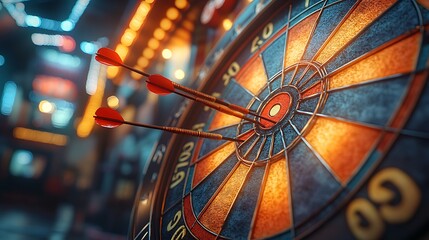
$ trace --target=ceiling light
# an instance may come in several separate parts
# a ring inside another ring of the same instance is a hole
[[[172,51],[169,49],[165,49],[162,51],[162,55],[164,59],[170,59],[172,56]]]

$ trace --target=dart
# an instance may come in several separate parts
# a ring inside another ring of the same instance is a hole
[[[273,123],[277,123],[276,122],[268,118],[261,116],[254,112],[249,109],[233,104],[227,102],[210,95],[206,94],[184,86],[174,82],[163,76],[158,74],[149,74],[134,68],[125,65],[119,55],[114,51],[108,48],[101,48],[97,51],[95,59],[101,63],[106,65],[113,66],[121,66],[127,69],[145,76],[148,80],[146,81],[148,89],[152,92],[161,95],[166,95],[171,93],[175,93],[187,98],[200,102],[209,106],[210,107],[228,114],[232,113],[232,111],[223,111],[227,109],[235,111],[242,113],[240,114],[232,114],[233,115],[257,124],[261,124],[254,120],[248,120],[251,118],[244,117],[245,114],[249,114],[260,118]],[[189,94],[196,96],[197,97],[191,97],[190,95],[178,93],[175,89],[178,89]],[[221,105],[225,107],[213,107],[214,105],[207,103],[215,103]]]
[[[147,128],[155,129],[169,132],[174,133],[187,135],[191,136],[211,139],[220,140],[225,140],[238,142],[242,142],[245,140],[235,138],[225,137],[220,134],[197,131],[186,129],[179,128],[175,127],[161,126],[146,124],[139,123],[126,121],[123,118],[120,113],[110,108],[105,107],[101,107],[97,109],[94,117],[97,124],[103,127],[108,128],[115,128],[123,124]]]

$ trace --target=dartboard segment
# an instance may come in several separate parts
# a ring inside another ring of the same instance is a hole
[[[374,21],[378,17],[396,2],[395,0],[384,0],[375,2],[370,0],[364,0],[357,2],[355,7],[351,10],[341,22],[338,28],[336,28],[328,38],[326,42],[318,51],[315,55],[316,56],[315,60],[321,63],[325,63],[331,58],[356,36],[366,27]],[[360,13],[365,12],[365,15]]]
[[[251,232],[252,228],[251,224],[254,212],[248,210],[256,209],[257,207],[259,194],[261,190],[261,186],[265,172],[265,166],[260,167],[252,167],[246,178],[245,182],[240,191],[227,217],[220,233],[221,236],[226,238],[233,239],[239,239],[247,235]]]
[[[295,227],[297,227],[302,224],[327,205],[342,188],[341,183],[334,177],[334,173],[321,162],[314,151],[306,145],[304,141],[300,141],[292,150],[288,152],[288,163],[290,175],[290,182],[293,211],[293,219]]]
[[[217,190],[219,189],[223,182],[234,169],[238,165],[238,160],[235,155],[231,155],[231,156],[224,160],[222,164],[221,164],[215,169],[212,172],[208,173],[206,177],[200,182],[196,185],[194,185],[191,189],[192,202],[193,210],[197,216],[199,215],[212,196],[216,194]],[[192,179],[188,179],[188,181],[192,181]]]
[[[196,167],[193,180],[193,186],[197,185],[197,184],[209,174],[216,168],[232,154],[235,150],[235,143],[231,142],[228,142],[213,151],[202,157],[196,162]]]
[[[202,211],[202,212],[198,217],[201,223],[210,230],[217,234],[219,234],[225,221],[230,209],[236,198],[238,193],[243,185],[247,175],[250,171],[250,167],[244,164],[240,163],[234,170],[225,180],[221,188],[210,200]]]
[[[202,139],[198,142],[199,148],[198,159],[207,154],[226,142],[227,141],[214,141],[207,139]],[[223,136],[232,138],[236,136],[236,130],[238,125],[229,125],[231,126],[226,126],[221,128],[215,129],[210,132],[220,134]],[[197,158],[192,159],[195,161],[196,159]]]
[[[396,39],[400,39],[400,36],[406,36],[407,33],[412,33],[421,28],[421,24],[415,7],[411,1],[398,1],[385,11],[375,20],[371,22],[350,41],[344,44],[341,49],[335,52],[330,59],[323,63],[328,72],[333,72],[337,69],[365,54],[372,54],[372,50],[373,50],[379,47],[383,48],[383,44]],[[366,11],[370,11],[368,8]]]
[[[261,187],[259,199],[259,204],[255,210],[253,231],[251,237],[254,238],[261,239],[273,236],[291,228],[292,226],[292,207],[290,203],[290,187],[288,169],[284,156],[281,160],[268,165],[264,178],[264,183]]]
[[[296,25],[290,28],[288,32],[288,36],[286,45],[284,69],[300,61],[305,50],[305,49],[318,18],[320,16],[320,12],[316,12],[302,21]]]
[[[402,102],[401,100],[405,97],[407,87],[411,81],[411,75],[405,75],[397,77],[389,78],[373,82],[344,89],[329,92],[329,96],[321,113],[330,116],[338,117],[365,124],[372,124],[378,126],[384,126],[388,124],[390,117]]]
[[[346,0],[342,1],[338,1],[331,3],[326,3],[326,7],[322,9],[322,13],[318,22],[315,30],[307,46],[306,50],[304,54],[303,59],[313,59],[314,54],[320,49],[321,49],[323,44],[326,44],[328,37],[333,31],[341,22],[341,21],[350,10],[356,2],[355,0]]]
[[[357,84],[368,81],[382,79],[393,75],[411,73],[416,65],[419,53],[419,45],[421,41],[421,32],[416,32],[412,34],[406,34],[398,39],[394,39],[378,48],[374,49],[368,57],[360,58],[348,63],[345,67],[331,73],[329,77],[330,83],[330,89],[334,89]]]
[[[346,184],[355,173],[356,171],[366,159],[368,153],[374,148],[377,141],[381,135],[381,131],[335,120],[319,117],[318,116],[311,130],[305,137],[305,138],[315,151],[319,154],[329,167],[335,176],[340,180],[342,184]]]
[[[254,94],[258,94],[258,93],[262,87],[263,87],[267,84],[268,80],[262,59],[259,56],[248,62],[237,75],[236,78],[237,83],[241,85],[241,86],[249,91]]]

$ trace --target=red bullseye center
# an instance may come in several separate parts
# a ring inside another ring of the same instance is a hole
[[[291,105],[292,99],[290,94],[286,92],[282,92],[277,94],[270,99],[265,105],[260,113],[260,115],[264,117],[272,120],[276,123],[271,122],[264,119],[260,119],[260,121],[265,127],[262,128],[267,129],[268,129],[272,127],[283,118],[289,111]]]

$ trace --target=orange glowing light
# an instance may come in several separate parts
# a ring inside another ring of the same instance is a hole
[[[165,31],[163,29],[159,28],[157,28],[156,30],[155,28],[153,35],[157,40],[161,40],[164,39],[165,35]]]
[[[163,30],[167,31],[171,29],[172,25],[172,21],[166,18],[163,18],[160,22],[160,26]]]
[[[151,38],[148,42],[148,46],[151,48],[155,50],[156,49],[159,47],[159,41],[157,39],[153,38]]]
[[[128,47],[132,45],[136,37],[136,32],[130,29],[126,29],[124,34],[123,34],[121,38],[121,42],[124,46]]]
[[[145,48],[143,52],[143,56],[148,59],[150,59],[154,57],[154,50],[150,48]]]
[[[115,78],[119,72],[119,67],[112,66],[108,66],[107,69],[107,77],[111,79]]]
[[[140,15],[145,17],[148,13],[150,9],[150,5],[146,2],[144,2],[142,1],[136,11],[136,15]]]
[[[68,141],[68,137],[66,135],[58,134],[42,131],[25,128],[20,127],[16,127],[13,131],[13,136],[18,139],[36,142],[60,146],[64,146],[66,145]]]
[[[166,13],[167,18],[169,18],[171,20],[176,20],[179,16],[179,12],[176,8],[172,7],[168,9]]]
[[[181,69],[177,69],[174,73],[174,75],[176,79],[180,80],[184,79],[185,75],[185,72]]]
[[[175,6],[179,9],[183,9],[187,7],[188,3],[188,1],[186,0],[175,0]]]
[[[227,18],[223,20],[222,24],[223,28],[227,31],[232,28],[233,22],[229,19]]]
[[[117,97],[113,95],[111,97],[110,95],[107,99],[107,103],[110,108],[117,109],[119,106],[119,101],[118,97]]]
[[[115,50],[121,58],[122,60],[126,58],[127,55],[129,50],[128,47],[125,46],[121,44],[118,44]]]
[[[137,62],[138,66],[141,66],[139,67],[144,68],[148,66],[149,65],[149,61],[148,59],[144,57],[140,57]]]
[[[134,31],[138,31],[142,25],[143,23],[144,18],[138,15],[139,16],[135,15],[134,16],[131,20],[129,24],[129,28]]]

